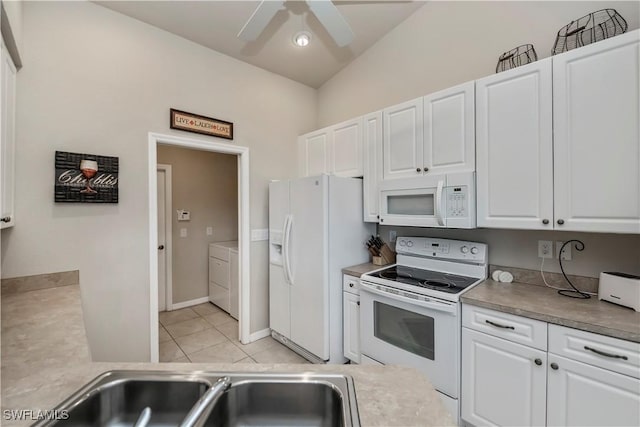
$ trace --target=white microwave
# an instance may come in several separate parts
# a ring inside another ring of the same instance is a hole
[[[380,183],[379,191],[380,195],[380,225],[387,225],[448,228],[476,228],[475,172],[463,172],[384,181]]]

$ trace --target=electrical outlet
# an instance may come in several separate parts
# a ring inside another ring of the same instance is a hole
[[[208,236],[212,236],[213,234],[213,228],[212,226],[208,226],[207,228],[206,226],[206,235]]]
[[[397,232],[394,230],[390,230],[389,233],[389,242],[393,243],[394,242],[396,241],[397,236]]]
[[[562,251],[561,255],[561,259],[564,260],[568,261],[572,259],[571,244],[567,244]],[[560,250],[564,242],[560,241],[556,241],[556,253],[560,254]]]
[[[539,242],[538,240],[538,257],[541,258],[553,258],[553,242],[551,241],[544,241],[540,240]]]
[[[188,233],[187,234],[187,229],[185,228],[181,228],[180,231],[180,237],[184,238],[187,237]]]

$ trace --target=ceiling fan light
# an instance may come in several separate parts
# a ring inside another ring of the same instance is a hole
[[[308,46],[312,38],[310,33],[306,31],[301,31],[299,32],[298,32],[294,35],[293,40],[294,45],[298,46],[299,47],[303,47]]]

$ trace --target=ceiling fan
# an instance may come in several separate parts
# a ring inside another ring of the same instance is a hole
[[[310,10],[331,36],[339,47],[343,47],[351,43],[354,37],[354,33],[342,15],[333,3],[329,0],[306,0]],[[238,38],[247,41],[255,41],[266,27],[279,10],[285,9],[284,5],[285,1],[263,0],[258,6],[239,33]]]

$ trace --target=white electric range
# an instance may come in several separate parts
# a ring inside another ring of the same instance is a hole
[[[460,295],[486,279],[488,271],[487,244],[455,240],[415,237],[399,237],[396,242],[397,264],[361,276],[360,305],[360,316],[361,350],[363,362],[411,366],[423,372],[429,379],[457,421],[459,412],[458,407],[460,368]]]

